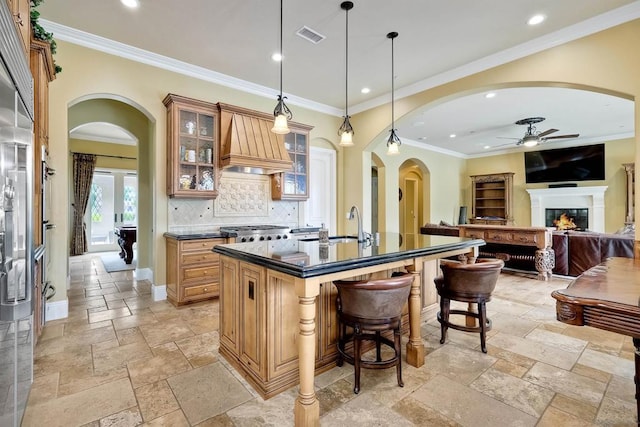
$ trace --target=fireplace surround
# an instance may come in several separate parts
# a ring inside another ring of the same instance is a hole
[[[583,187],[568,187],[533,189],[527,189],[531,199],[531,226],[546,226],[546,209],[575,209],[584,208],[588,209],[588,227],[590,231],[601,232],[605,232],[605,207],[604,196],[607,186],[587,186]]]

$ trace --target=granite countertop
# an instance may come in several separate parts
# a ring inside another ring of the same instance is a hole
[[[211,232],[188,232],[178,233],[166,232],[162,235],[165,237],[170,238],[177,240],[193,240],[197,239],[220,238],[228,238],[228,233],[222,233],[218,231],[214,232]]]
[[[216,245],[212,250],[218,253],[298,277],[305,278],[380,264],[385,262],[396,261],[461,249],[484,245],[484,240],[449,236],[429,235],[418,235],[410,242],[400,245],[400,235],[396,233],[380,233],[380,239],[372,244],[358,243],[355,237],[345,236],[331,238],[329,245],[321,245],[317,239],[294,239],[226,244]]]

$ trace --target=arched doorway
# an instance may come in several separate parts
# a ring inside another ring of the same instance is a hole
[[[402,163],[399,170],[398,202],[399,204],[399,229],[404,241],[411,245],[416,236],[420,233],[420,228],[430,216],[430,177],[429,170],[420,162],[414,159],[409,159]]]
[[[96,156],[96,170],[130,171],[136,174],[136,187],[141,190],[136,192],[137,220],[137,268],[152,268],[153,252],[152,228],[154,215],[153,191],[149,191],[155,186],[153,178],[153,163],[151,159],[155,158],[153,142],[156,123],[146,110],[132,101],[125,98],[106,94],[96,94],[83,97],[72,102],[68,109],[68,129],[70,165],[73,165],[73,153],[92,154]],[[103,135],[96,131],[97,135],[88,135],[77,130],[90,129],[104,129]],[[130,141],[135,141],[135,145],[131,145]],[[73,191],[69,192],[73,200]],[[70,182],[74,179],[70,174]],[[120,132],[113,133],[114,129]]]

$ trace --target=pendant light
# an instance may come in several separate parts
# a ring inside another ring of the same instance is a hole
[[[345,43],[345,111],[344,120],[338,131],[338,135],[341,137],[339,145],[342,146],[353,146],[353,136],[354,132],[349,120],[351,118],[348,114],[348,13],[354,6],[353,2],[349,1],[341,2],[341,7],[345,12],[346,20]]]
[[[277,134],[288,134],[290,131],[287,121],[292,119],[292,113],[286,105],[284,101],[287,98],[283,96],[282,88],[283,84],[282,83],[283,67],[282,63],[284,59],[283,50],[283,0],[280,0],[280,93],[278,96],[278,102],[274,110],[274,125],[271,131]]]
[[[391,54],[391,64],[392,76],[391,81],[392,85],[392,89],[391,93],[392,97],[391,101],[392,117],[392,123],[389,137],[387,141],[387,155],[394,155],[399,153],[399,146],[402,144],[398,136],[397,137],[394,121],[394,55],[394,39],[398,36],[398,32],[391,32],[387,34],[387,38],[391,39],[391,47],[392,45]]]

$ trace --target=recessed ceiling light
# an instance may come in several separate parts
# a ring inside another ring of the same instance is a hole
[[[486,145],[482,148],[487,149],[491,148],[490,147],[489,145]]]
[[[366,94],[370,93],[370,88],[366,87],[365,87],[361,89],[361,93]]]
[[[543,22],[546,18],[544,15],[540,14],[537,14],[533,16],[527,21],[528,25],[534,26],[532,25],[537,25]]]
[[[485,94],[485,98],[493,98],[497,95],[493,92],[488,92],[490,93]]]
[[[451,138],[455,138],[456,136],[456,134],[450,134],[449,137]]]
[[[121,0],[121,3],[127,7],[132,8],[137,8],[139,5],[139,0]]]
[[[273,53],[271,57],[273,61],[279,62],[282,61],[283,58],[281,54],[277,52],[275,53]]]

